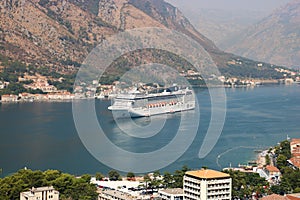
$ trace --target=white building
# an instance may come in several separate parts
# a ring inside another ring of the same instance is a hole
[[[5,86],[1,80],[0,82],[0,89],[4,89],[5,87]]]
[[[265,167],[264,170],[268,176],[268,179],[266,180],[273,181],[271,180],[276,181],[276,180],[278,181],[280,180],[281,174],[280,170],[277,167],[268,165],[268,166]]]
[[[217,171],[205,169],[194,171],[189,171],[185,173],[183,185],[184,195],[184,200],[231,200],[231,187],[232,181],[229,174],[224,173]]]
[[[116,190],[113,190],[108,189],[104,190],[101,190],[103,191],[99,192],[98,200],[137,200],[137,198],[133,196],[132,196],[129,194]]]
[[[167,189],[159,190],[158,193],[161,200],[183,200],[183,195],[184,197],[183,190],[184,189],[179,188],[175,188],[173,189]]]
[[[54,189],[53,186],[49,186],[51,187],[45,187],[33,188],[29,191],[20,193],[20,200],[59,200],[59,192]]]

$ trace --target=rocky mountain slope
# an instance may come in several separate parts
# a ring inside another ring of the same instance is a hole
[[[38,68],[44,66],[56,72],[63,73],[74,73],[91,50],[98,44],[106,38],[120,31],[128,29],[144,27],[164,27],[176,30],[189,36],[200,43],[210,54],[222,72],[226,75],[253,76],[264,77],[264,73],[273,76],[274,70],[267,64],[258,68],[256,62],[220,51],[213,42],[198,32],[183,15],[178,9],[167,3],[162,0],[51,0],[4,0],[0,2],[0,54],[8,57],[13,60],[17,60],[34,66]],[[245,61],[243,66],[232,64],[234,60]],[[247,72],[243,74],[243,68],[247,68]]]
[[[5,0],[0,2],[1,22],[0,20],[1,37],[0,41],[1,49],[1,53],[11,58],[27,62],[38,66],[43,65],[56,68],[60,71],[68,70],[68,66],[65,62],[74,63],[81,63],[91,48],[100,41],[103,36],[113,34],[117,30],[112,26],[105,23],[99,18],[90,13],[85,11],[71,2],[63,0],[52,1],[44,0],[11,0]]]
[[[259,60],[270,63],[292,67],[300,67],[300,1],[298,0],[293,0],[284,7],[275,11],[275,12],[254,26],[251,27],[237,37],[228,42],[225,49],[228,51],[253,59]]]
[[[185,15],[191,22],[195,27],[198,30],[204,35],[210,38],[219,48],[223,48],[222,44],[224,43],[234,35],[238,34],[250,26],[256,23],[268,15],[261,11],[239,10],[228,11],[230,10],[214,9],[206,9],[192,8],[185,6],[180,7]]]

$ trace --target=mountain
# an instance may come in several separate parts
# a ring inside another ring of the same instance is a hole
[[[238,34],[250,26],[256,23],[262,19],[266,16],[265,12],[261,11],[241,10],[233,10],[211,9],[207,9],[191,8],[187,5],[180,7],[182,11],[195,27],[198,30],[204,35],[209,37],[218,47],[222,49],[222,44],[234,35]]]
[[[279,76],[269,64],[266,64],[261,67],[257,67],[258,62],[223,52],[217,48],[213,42],[197,31],[187,19],[177,8],[162,0],[49,0],[2,0],[0,3],[0,56],[0,65],[4,63],[8,65],[6,60],[17,61],[30,65],[37,69],[42,69],[45,74],[45,68],[53,72],[64,74],[74,74],[80,65],[92,49],[106,38],[121,31],[134,28],[149,27],[159,27],[173,29],[185,34],[197,41],[208,51],[213,59],[224,75],[265,78],[272,78]],[[132,62],[128,61],[126,66],[133,66]],[[118,68],[126,68],[123,65]],[[243,65],[234,63],[243,63]]]
[[[116,33],[115,27],[105,23],[98,17],[84,10],[75,4],[64,0],[51,1],[45,0],[34,0],[30,1],[16,0],[5,0],[0,3],[1,20],[0,23],[1,37],[0,42],[1,50],[1,54],[13,59],[36,65],[38,67],[42,65],[51,68],[55,68],[62,72],[68,69],[67,61],[71,61],[74,63],[81,63],[90,50],[100,41],[102,36]]]
[[[227,42],[225,50],[231,52],[253,59],[275,64],[278,65],[282,65],[292,67],[300,67],[300,0],[293,0],[285,6],[275,11],[270,15],[255,25],[249,28],[238,36]]]

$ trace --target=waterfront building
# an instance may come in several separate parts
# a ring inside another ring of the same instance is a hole
[[[202,170],[190,171],[186,172],[184,176],[183,188],[184,192],[184,200],[214,200],[218,199],[227,200],[231,200],[231,189],[232,181],[229,174],[223,173],[218,171],[206,169],[200,169]]]
[[[4,83],[1,81],[0,82],[0,89],[4,89],[5,87]]]
[[[300,158],[298,157],[292,157],[291,159],[287,160],[288,163],[295,168],[299,168],[300,170]]]
[[[34,188],[34,187],[29,191],[24,192],[20,193],[20,200],[59,200],[59,192],[54,189],[53,186],[48,186],[50,187],[44,187]]]
[[[116,190],[113,190],[108,189],[104,190],[101,190],[103,191],[99,192],[98,200],[114,200],[112,199],[121,200],[135,200],[138,198],[131,196],[133,195],[127,194],[127,193]]]
[[[300,156],[300,139],[292,139],[290,143],[291,154],[293,157],[297,157]]]
[[[14,102],[18,100],[18,96],[16,95],[8,94],[3,95],[1,97],[1,101],[4,102]]]
[[[14,102],[18,100],[18,96],[17,95],[9,94],[5,94],[1,96],[1,101],[4,102]]]
[[[141,184],[144,184],[139,181],[126,181],[128,180],[120,181],[98,181],[94,178],[92,178],[91,181],[91,183],[96,185],[100,188],[109,188],[115,190],[117,190],[121,188],[125,189],[127,189],[123,191],[128,191],[128,188],[133,188],[137,189]]]
[[[293,194],[287,194],[286,196],[282,196],[275,194],[269,195],[262,198],[259,200],[300,200],[300,193],[297,193]]]
[[[163,200],[183,200],[183,195],[184,197],[183,190],[182,188],[174,188],[172,189],[167,189],[159,190],[158,193],[160,199]]]
[[[295,138],[291,140],[291,145],[290,143],[291,149],[291,151],[292,155],[296,153],[299,153],[300,143],[300,139],[297,139]]]
[[[300,139],[294,139],[296,138],[292,139],[290,143],[291,155],[292,155],[291,159],[287,160],[287,162],[291,165],[296,168],[300,168]]]
[[[280,182],[281,173],[279,169],[277,167],[268,165],[268,166],[265,167],[264,170],[267,176],[268,177],[265,177],[267,181],[268,181],[273,184],[278,184],[279,180]]]

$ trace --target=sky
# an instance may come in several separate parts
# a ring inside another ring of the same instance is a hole
[[[187,8],[196,9],[194,8],[205,9],[214,9],[233,10],[246,10],[261,11],[272,12],[274,9],[279,8],[287,3],[293,0],[166,0],[166,1],[179,8],[183,6]]]

